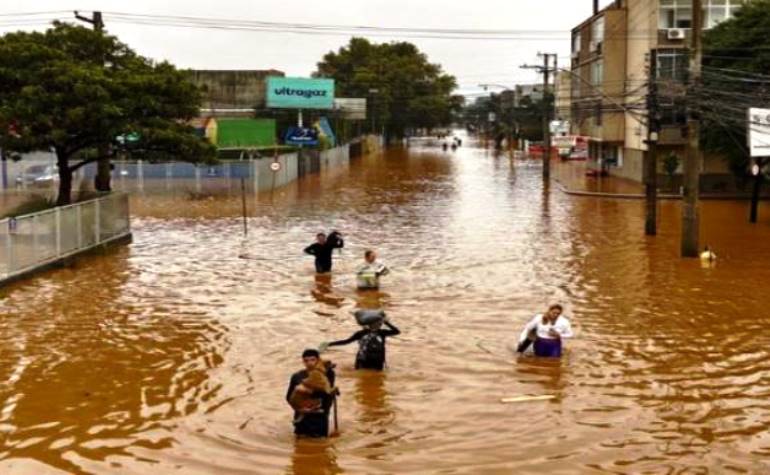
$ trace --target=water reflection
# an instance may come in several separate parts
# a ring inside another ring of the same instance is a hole
[[[386,389],[387,372],[373,371],[358,371],[355,376],[355,387],[354,398],[360,409],[360,415],[355,422],[360,425],[360,431],[372,434],[376,434],[386,430],[385,426],[393,422],[395,414],[388,401],[389,396]]]
[[[333,475],[345,472],[338,465],[334,446],[332,441],[323,441],[300,439],[294,444],[294,451],[291,458],[292,462],[286,473],[289,475]]]

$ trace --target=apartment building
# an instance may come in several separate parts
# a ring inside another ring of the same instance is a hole
[[[646,135],[646,97],[650,55],[655,53],[657,60],[656,75],[670,87],[661,103],[662,119],[659,147],[659,158],[674,154],[683,159],[686,151],[686,112],[684,102],[670,91],[684,91],[683,87],[689,68],[689,48],[692,29],[692,0],[618,0],[601,10],[595,6],[595,14],[572,30],[571,92],[569,108],[573,134],[586,136],[590,142],[589,155],[597,166],[604,166],[611,174],[642,182]],[[704,28],[710,28],[731,17],[742,4],[744,0],[703,0]],[[704,156],[701,171],[706,174],[728,173],[721,157]],[[568,107],[562,103],[560,111]]]

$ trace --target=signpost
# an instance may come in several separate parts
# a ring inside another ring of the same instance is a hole
[[[751,168],[751,172],[754,177],[754,184],[752,194],[750,217],[750,223],[756,223],[758,218],[758,210],[762,184],[765,180],[763,173],[763,168],[767,162],[767,157],[770,157],[770,109],[760,108],[749,108],[748,115],[747,134],[749,143],[750,155],[754,160]]]
[[[290,127],[287,131],[284,138],[284,142],[289,145],[308,146],[313,146],[318,145],[319,141],[318,133],[315,128],[295,127]]]
[[[332,109],[334,105],[335,84],[333,79],[296,78],[282,77],[267,77],[267,86],[266,102],[268,108],[299,109]]]

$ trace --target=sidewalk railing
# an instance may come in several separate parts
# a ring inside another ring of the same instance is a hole
[[[130,225],[128,195],[123,193],[114,193],[100,198],[17,217],[0,220],[0,282],[45,266],[70,256],[130,235]]]

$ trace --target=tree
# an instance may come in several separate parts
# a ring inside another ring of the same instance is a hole
[[[168,63],[155,63],[138,55],[114,37],[82,27],[55,22],[46,32],[15,32],[0,37],[0,122],[0,147],[10,152],[21,153],[37,150],[52,150],[56,155],[60,181],[57,205],[70,204],[73,172],[103,157],[97,150],[102,150],[111,157],[124,150],[140,156],[158,158],[171,157],[193,162],[215,160],[215,148],[197,136],[186,122],[198,114],[201,99],[199,89],[187,80],[184,74]],[[120,137],[133,136],[135,141],[129,145]]]
[[[534,100],[529,95],[520,99],[516,106],[513,91],[505,91],[499,94],[493,93],[489,96],[477,98],[475,102],[470,104],[465,107],[464,115],[466,124],[470,125],[479,130],[487,130],[494,139],[496,148],[501,150],[502,144],[506,137],[534,141],[543,141],[542,121],[543,99]],[[494,120],[489,122],[490,114],[494,114]],[[547,99],[552,101],[552,95],[548,94]]]
[[[368,99],[369,114],[373,114],[372,126],[376,130],[385,125],[388,134],[402,138],[408,129],[419,128],[429,129],[450,124],[462,106],[462,98],[451,95],[457,84],[454,77],[443,73],[439,65],[430,63],[426,55],[420,52],[416,46],[407,42],[376,44],[362,38],[352,38],[347,46],[341,48],[336,52],[329,52],[317,66],[316,77],[327,77],[335,79],[336,95],[343,97],[362,97]]]
[[[748,108],[770,103],[770,78],[767,74],[770,69],[770,38],[767,34],[770,29],[770,0],[756,0],[747,3],[729,20],[706,32],[704,40],[703,84],[696,89],[692,101],[703,116],[703,144],[705,149],[725,156],[730,168],[738,178],[745,179],[753,164],[746,144],[749,125],[747,114]],[[770,163],[770,157],[761,157],[754,160],[760,171],[754,178],[750,217],[750,222],[756,222],[758,206],[762,185],[766,181],[767,167]]]

